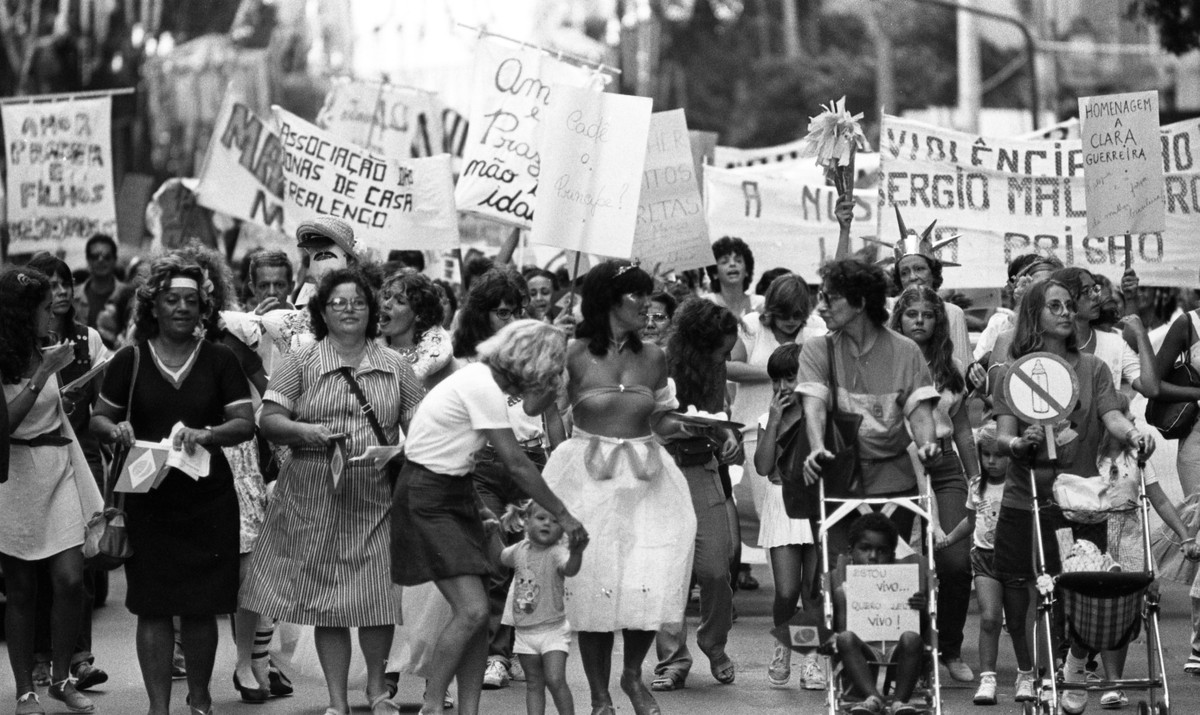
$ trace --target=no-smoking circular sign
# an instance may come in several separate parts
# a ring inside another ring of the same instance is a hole
[[[1017,416],[1026,422],[1041,425],[1052,424],[1067,416],[1073,409],[1079,394],[1078,378],[1071,366],[1062,358],[1049,352],[1039,352],[1025,355],[1010,366],[1004,382],[1004,393],[1010,407]]]

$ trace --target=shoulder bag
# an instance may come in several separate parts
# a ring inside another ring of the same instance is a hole
[[[862,421],[861,415],[842,411],[839,406],[835,358],[831,337],[826,336],[825,343],[828,355],[830,395],[829,411],[826,419],[824,447],[835,456],[821,465],[821,476],[827,496],[841,498],[864,496],[857,438]],[[804,485],[803,463],[812,450],[803,419],[798,419],[779,439],[777,466],[781,474],[785,509],[790,518],[814,518],[818,516],[818,484]]]
[[[1176,440],[1185,438],[1192,430],[1200,414],[1200,405],[1195,401],[1168,402],[1157,399],[1150,399],[1147,404],[1145,415],[1147,422],[1157,428],[1165,439]],[[1164,382],[1184,387],[1200,387],[1200,375],[1191,363],[1190,354],[1192,342],[1195,336],[1191,311],[1185,314],[1188,327],[1187,346],[1181,358],[1164,378]]]
[[[363,414],[366,418],[380,446],[389,446],[390,444],[372,406],[355,377],[351,368],[343,366],[339,370],[359,404]],[[389,486],[394,488],[404,461],[402,457],[394,460],[388,465],[387,474],[389,481]]]
[[[127,517],[124,509],[125,493],[114,494],[115,484],[124,466],[129,450],[125,447],[119,447],[115,451],[104,485],[104,511],[94,513],[87,525],[85,539],[82,550],[86,565],[97,570],[111,571],[123,566],[133,553],[126,526]],[[126,421],[130,418],[135,384],[138,377],[140,358],[140,345],[134,344],[133,349],[133,365],[126,406]]]

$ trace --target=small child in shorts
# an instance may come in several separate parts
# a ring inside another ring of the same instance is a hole
[[[834,640],[837,657],[842,662],[843,676],[850,681],[850,692],[864,699],[850,708],[850,715],[882,715],[886,703],[876,685],[877,677],[867,660],[880,660],[880,655],[847,628],[845,583],[837,582],[833,590],[834,608]],[[892,653],[889,669],[894,675],[892,715],[916,715],[918,708],[909,702],[915,690],[924,660],[924,637],[929,627],[927,611],[928,596],[923,585],[921,590],[909,596],[908,607],[921,612],[921,634],[909,631],[903,633]],[[871,512],[857,518],[849,528],[849,563],[857,565],[894,564],[899,535],[896,525],[886,516],[878,512]],[[926,569],[922,568],[921,583],[926,584]]]
[[[571,641],[571,631],[564,609],[564,580],[579,573],[585,542],[570,549],[562,543],[563,531],[555,516],[534,501],[525,508],[524,523],[525,539],[501,551],[501,563],[515,569],[502,619],[502,624],[515,626],[514,650],[526,675],[526,703],[528,715],[542,715],[545,711],[545,691],[548,687],[559,715],[574,715],[573,699],[566,678],[565,667]]]

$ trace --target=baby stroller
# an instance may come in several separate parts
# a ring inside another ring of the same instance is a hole
[[[1034,633],[1033,649],[1035,673],[1053,669],[1053,665],[1038,662],[1052,647],[1053,610],[1057,602],[1062,606],[1064,637],[1095,651],[1117,649],[1129,643],[1145,628],[1148,670],[1146,679],[1123,678],[1118,680],[1092,679],[1078,683],[1066,683],[1060,670],[1043,679],[1040,700],[1023,702],[1023,715],[1052,715],[1058,713],[1061,693],[1066,690],[1104,691],[1114,689],[1147,691],[1147,699],[1137,704],[1138,715],[1169,715],[1170,700],[1159,628],[1159,604],[1157,590],[1151,587],[1155,579],[1155,564],[1150,552],[1149,511],[1150,503],[1146,493],[1144,461],[1139,461],[1138,476],[1139,488],[1135,510],[1139,511],[1145,572],[1079,571],[1063,573],[1056,578],[1052,589],[1039,588],[1038,623]],[[1045,552],[1041,531],[1041,509],[1059,506],[1039,507],[1035,477],[1032,482],[1033,520],[1040,585],[1046,583]]]
[[[923,494],[910,497],[836,497],[827,495],[824,482],[819,481],[819,520],[818,538],[821,551],[824,600],[824,632],[832,634],[834,630],[833,576],[840,563],[831,560],[829,549],[829,531],[843,519],[848,523],[875,506],[886,505],[911,510],[922,522],[923,545],[916,555],[927,563],[927,597],[928,639],[925,644],[920,677],[910,703],[925,702],[925,712],[942,715],[941,702],[938,641],[936,622],[937,585],[932,566],[934,562],[934,545],[932,529],[927,528],[931,520],[932,493],[927,484]],[[826,697],[829,715],[845,713],[854,702],[848,698],[848,690],[835,663],[835,655],[829,647],[822,647],[822,651],[827,684]],[[890,664],[886,642],[876,641],[867,643],[884,657],[877,660],[867,659],[870,666],[885,674],[880,692],[886,697],[890,696],[893,684],[888,672]],[[901,533],[900,544],[906,544],[908,535]],[[833,511],[827,513],[827,506],[833,506]]]

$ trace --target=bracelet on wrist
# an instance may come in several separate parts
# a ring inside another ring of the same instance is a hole
[[[1008,443],[1008,447],[1011,455],[1014,456],[1018,456],[1017,444],[1021,439],[1021,437],[1011,437]]]

